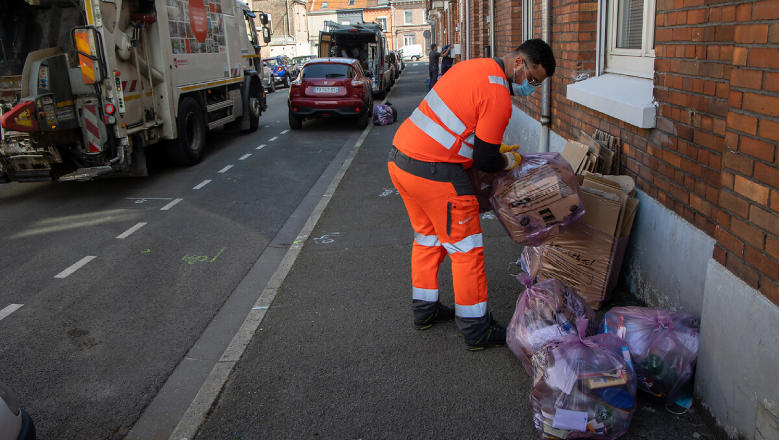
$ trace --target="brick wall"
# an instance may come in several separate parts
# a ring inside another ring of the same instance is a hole
[[[367,23],[375,23],[378,16],[386,18],[387,26],[383,33],[386,39],[390,49],[395,49],[396,43],[395,39],[393,37],[393,15],[390,8],[383,8],[379,9],[367,9],[363,10],[363,21]]]
[[[656,129],[641,129],[567,100],[566,85],[595,74],[597,1],[553,0],[551,44],[557,58],[557,71],[552,81],[552,130],[567,138],[575,138],[581,130],[589,133],[601,129],[623,140],[622,172],[635,178],[637,187],[716,240],[713,257],[745,282],[779,305],[779,179],[777,143],[779,139],[779,22],[779,0],[748,1],[706,0],[656,0],[655,97],[659,104]],[[520,43],[519,22],[522,13],[502,15],[496,35],[496,45],[503,50]],[[483,32],[487,1],[473,0],[472,35],[472,57],[482,56],[481,47],[489,41],[489,34]],[[541,95],[537,94],[516,101],[518,106],[538,120]],[[541,37],[541,1],[533,4],[533,36]]]

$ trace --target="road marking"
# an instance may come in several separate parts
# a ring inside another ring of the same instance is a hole
[[[258,150],[259,150],[263,149],[266,145],[267,144],[262,144],[257,147],[255,148]]]
[[[250,153],[246,153],[248,154],[245,154],[238,159],[241,161],[242,161],[248,158],[253,155]]]
[[[115,238],[119,239],[124,239],[126,238],[147,224],[146,222],[140,222],[138,223],[122,233]]]
[[[283,130],[280,134],[283,135],[289,132],[290,130],[288,129]]]
[[[84,266],[91,261],[97,257],[95,256],[86,256],[61,272],[54,276],[56,278],[60,278],[62,279],[67,277]]]
[[[161,208],[159,209],[165,211],[169,210],[174,206],[183,200],[184,199],[178,198],[177,198],[172,201]]]
[[[279,137],[275,136],[271,138],[270,137],[269,142],[272,142],[278,139],[278,138]]]
[[[225,173],[233,167],[234,165],[231,164],[226,166],[225,167],[218,171],[218,173],[222,173],[221,174]]]
[[[202,188],[211,182],[211,180],[210,179],[206,179],[191,189],[196,190],[198,190]]]
[[[7,317],[15,311],[22,307],[24,305],[22,304],[10,304],[10,305],[0,310],[0,320],[1,320]]]

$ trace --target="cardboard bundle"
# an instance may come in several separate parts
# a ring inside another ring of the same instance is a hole
[[[580,187],[585,207],[585,214],[582,221],[568,229],[542,246],[524,248],[522,255],[523,263],[534,271],[538,280],[556,279],[573,288],[596,310],[616,286],[623,258],[638,205],[638,200],[635,196],[633,179],[628,176],[605,176],[586,172],[578,178],[582,181]]]
[[[571,140],[566,145],[562,153],[563,157],[570,163],[576,174],[581,174],[585,172],[593,172],[605,174],[617,174],[619,169],[619,146],[618,141],[614,138],[604,134],[595,135],[605,140],[597,140],[582,131],[576,141]]]

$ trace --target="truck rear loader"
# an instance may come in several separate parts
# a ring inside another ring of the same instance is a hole
[[[247,132],[256,131],[266,101],[261,79],[260,48],[252,11],[235,0],[6,0],[0,18],[0,181],[89,180],[105,176],[146,175],[145,148],[164,144],[173,161],[184,166],[199,163],[205,147],[207,131],[226,125]]]

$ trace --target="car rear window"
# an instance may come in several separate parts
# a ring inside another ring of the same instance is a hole
[[[325,63],[321,64],[312,64],[303,68],[303,78],[332,78],[347,77],[349,72],[349,66],[342,64]]]
[[[273,66],[277,65],[277,60],[275,59],[266,59],[265,61],[268,65]]]

